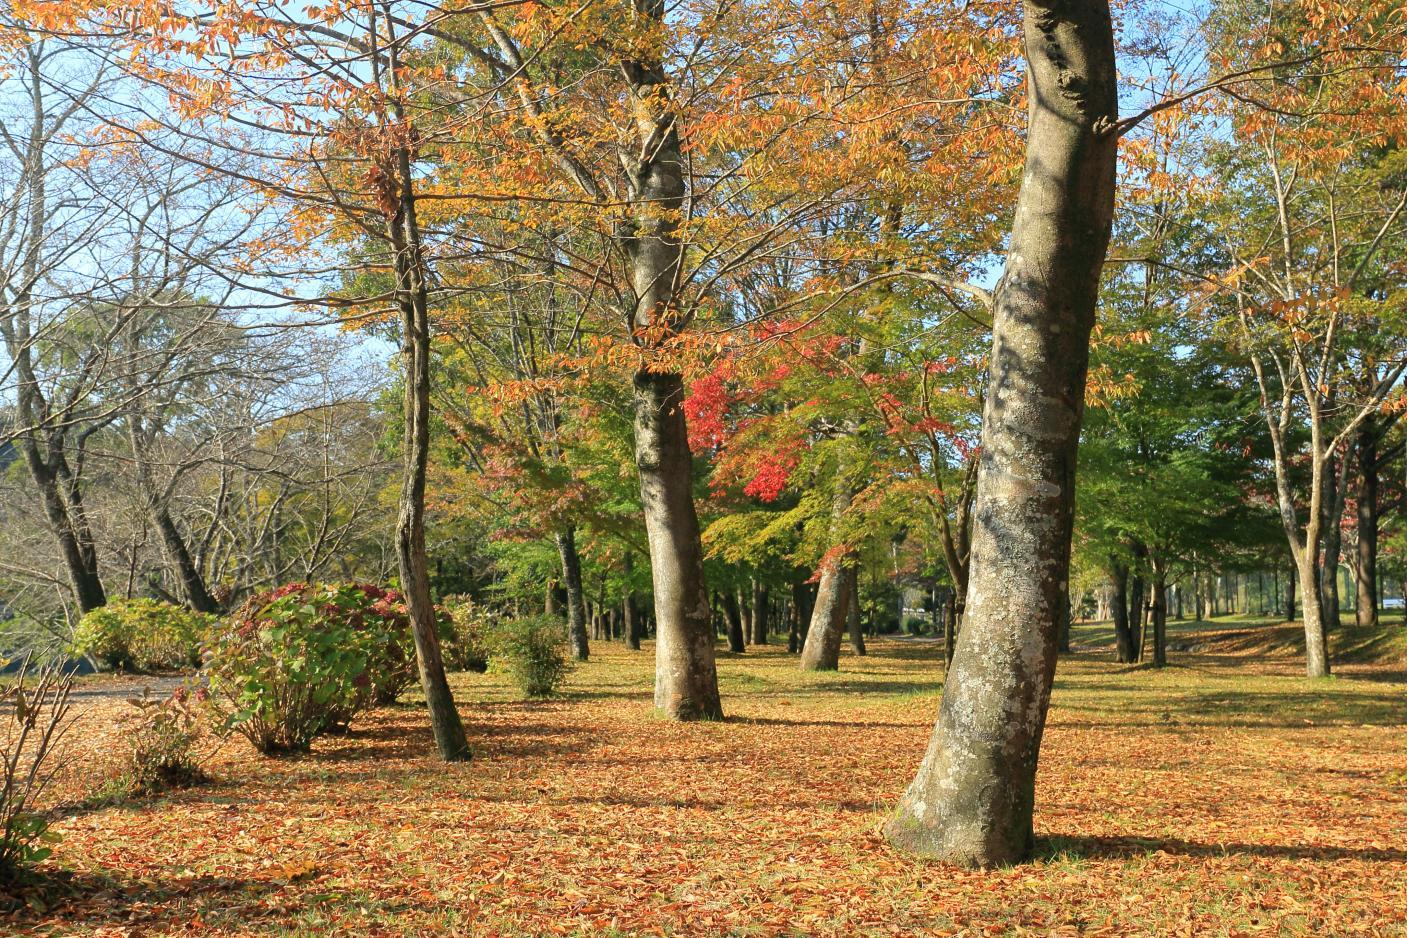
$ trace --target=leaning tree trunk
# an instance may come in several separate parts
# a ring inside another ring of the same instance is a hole
[[[675,720],[722,719],[722,709],[718,691],[710,606],[705,586],[700,532],[692,494],[692,461],[683,409],[684,387],[681,375],[640,371],[635,378],[635,427],[636,457],[651,558],[656,616],[655,706]]]
[[[91,542],[86,543],[81,530],[74,522],[64,498],[57,478],[40,454],[37,445],[32,438],[21,438],[20,445],[32,478],[39,493],[49,527],[58,544],[65,569],[72,587],[75,602],[81,615],[106,605],[107,599]]]
[[[1114,202],[1117,98],[1112,23],[1107,0],[1026,1],[1025,20],[1029,123],[1026,164],[1004,273],[993,295],[993,341],[984,414],[968,596],[963,624],[934,733],[923,762],[886,828],[890,841],[909,850],[955,863],[984,867],[1021,860],[1032,851],[1035,775],[1056,660],[1056,639],[1068,608],[1068,580],[1077,446],[1082,419],[1090,337]]]
[[[800,670],[837,670],[840,649],[844,636],[849,607],[848,586],[850,580],[850,553],[847,549],[835,557],[824,559],[819,572],[817,593],[800,659]],[[831,515],[831,536],[833,541],[840,536],[840,526],[853,498],[843,471],[838,470],[835,491],[832,498]]]
[[[219,613],[220,607],[207,589],[205,581],[186,544],[184,538],[167,508],[152,498],[149,505],[153,521],[159,531],[167,558],[174,568],[181,583],[181,589],[188,605],[195,611],[213,615]]]
[[[574,528],[569,526],[555,534],[562,570],[562,576],[567,596],[567,610],[568,632],[573,658],[578,661],[588,661],[589,649],[586,622],[586,615],[580,556],[576,548]]]
[[[390,221],[389,232],[394,252],[398,306],[401,313],[404,378],[403,405],[404,409],[403,468],[396,536],[396,547],[400,576],[417,653],[418,669],[437,748],[445,762],[470,758],[468,741],[446,677],[430,590],[424,528],[426,480],[429,455],[430,425],[430,335],[427,288],[416,213],[409,151],[402,149],[397,153],[397,174],[400,184],[397,213]]]
[[[1356,511],[1357,531],[1356,560],[1356,624],[1361,628],[1375,628],[1378,624],[1378,592],[1377,571],[1378,537],[1378,478],[1376,425],[1372,419],[1367,419],[1359,430],[1357,443],[1359,474]]]

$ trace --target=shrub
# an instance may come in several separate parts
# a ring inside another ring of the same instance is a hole
[[[305,750],[318,734],[344,729],[361,709],[394,699],[416,675],[408,619],[398,593],[362,584],[314,585],[295,583],[249,598],[209,647],[206,664],[214,706],[226,725],[245,735],[258,750],[268,753]]]
[[[545,697],[553,694],[565,678],[569,665],[565,652],[566,642],[563,621],[557,617],[546,615],[501,621],[491,630],[489,645],[495,665],[502,663],[525,695],[529,697]]]
[[[0,756],[0,874],[0,884],[12,883],[22,875],[26,867],[47,857],[57,836],[49,831],[46,819],[32,808],[54,774],[59,745],[70,726],[69,703],[73,677],[57,664],[34,669],[26,660],[13,680],[0,688]]]
[[[443,656],[447,670],[483,673],[487,670],[489,653],[487,645],[492,622],[486,609],[467,596],[454,595],[446,597],[438,609]]]
[[[152,599],[139,598],[112,602],[88,613],[79,621],[72,644],[72,653],[96,657],[109,668],[129,670],[169,669],[200,666],[200,648],[217,623],[215,617]]]
[[[200,748],[205,735],[198,708],[208,698],[205,688],[198,688],[193,692],[183,685],[166,698],[153,697],[147,687],[140,698],[129,698],[128,703],[136,710],[126,722],[124,738],[129,747],[119,785],[127,795],[148,794],[168,789],[189,787],[209,781],[201,765],[204,755]]]

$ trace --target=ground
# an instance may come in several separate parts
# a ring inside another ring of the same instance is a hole
[[[309,756],[268,760],[231,740],[213,760],[217,784],[163,798],[92,810],[57,809],[61,841],[47,867],[49,890],[0,921],[0,933],[84,935],[910,935],[927,934],[1238,935],[1407,935],[1407,687],[1403,682],[1407,629],[1394,623],[1373,636],[1343,635],[1339,678],[1313,682],[1298,676],[1293,627],[1227,622],[1174,630],[1173,666],[1160,672],[1110,662],[1107,624],[1076,629],[1076,652],[1061,659],[1039,780],[1036,862],[993,872],[969,872],[896,853],[877,834],[886,812],[914,772],[934,719],[942,673],[939,645],[878,639],[867,658],[845,655],[839,674],[806,674],[777,646],[719,658],[727,721],[677,726],[649,715],[652,654],[598,643],[559,701],[523,704],[498,675],[459,675],[453,680],[477,753],[468,765],[438,763],[422,711],[408,704],[371,713],[347,738],[319,740]],[[97,784],[118,741],[111,726],[122,704],[108,678],[88,685],[76,738],[82,750],[56,795],[73,801]]]

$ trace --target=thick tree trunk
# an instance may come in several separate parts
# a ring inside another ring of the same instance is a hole
[[[741,610],[734,592],[724,590],[721,594],[720,601],[726,622],[729,647],[730,652],[741,653],[745,652],[744,631]]]
[[[823,562],[818,581],[815,601],[810,618],[800,662],[801,670],[837,670],[840,648],[843,640],[849,608],[848,586],[851,578],[850,551]],[[851,504],[852,496],[843,468],[838,470],[831,508],[831,538],[833,546],[840,535],[840,525]]]
[[[1055,647],[1062,619],[1069,614],[1068,579],[1077,449],[1096,298],[1111,226],[1115,186],[1117,97],[1112,24],[1107,0],[1067,0],[1058,4],[1027,1],[1024,8],[1030,118],[1025,169],[1005,270],[993,296],[993,340],[983,424],[968,595],[964,620],[931,743],[918,772],[886,828],[891,841],[911,851],[965,865],[985,867],[1022,860],[1032,852],[1036,769],[1056,660]]]
[[[821,574],[804,646],[801,653],[800,669],[812,671],[837,670],[840,649],[844,636],[850,608],[849,586],[853,569],[848,567],[840,567],[837,562],[827,563]]]
[[[1377,573],[1378,535],[1378,478],[1376,422],[1368,418],[1358,432],[1357,461],[1359,472],[1356,512],[1357,533],[1355,583],[1356,587],[1356,624],[1361,628],[1375,628],[1378,624],[1378,611],[1379,599]]]
[[[861,621],[859,598],[859,570],[852,567],[849,571],[849,584],[848,588],[849,598],[847,617],[849,633],[853,650],[859,656],[865,656],[867,653]]]
[[[635,377],[635,440],[642,501],[651,556],[656,622],[656,707],[675,720],[722,719],[722,710],[718,690],[710,608],[704,578],[702,548],[692,489],[692,461],[683,409],[684,387],[681,375],[640,371]]]
[[[569,640],[573,658],[578,661],[588,661],[589,649],[586,620],[586,615],[580,556],[576,548],[574,527],[569,526],[555,534],[562,570],[562,580],[568,597],[566,602]]]

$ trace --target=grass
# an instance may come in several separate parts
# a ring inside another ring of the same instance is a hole
[[[151,800],[58,815],[63,841],[46,865],[50,886],[0,923],[2,933],[73,935],[696,935],[1087,934],[1092,935],[1407,934],[1407,688],[1400,682],[1400,625],[1340,642],[1349,659],[1334,682],[1304,680],[1293,654],[1254,655],[1226,633],[1255,632],[1277,648],[1276,625],[1217,621],[1196,637],[1203,653],[1176,653],[1165,671],[1112,664],[1098,626],[1080,626],[1076,653],[1060,661],[1041,770],[1035,863],[988,873],[964,871],[897,853],[877,834],[887,809],[910,779],[928,738],[942,680],[939,645],[878,639],[865,659],[845,656],[838,674],[806,674],[777,646],[719,658],[727,721],[683,726],[649,718],[652,655],[598,644],[561,699],[525,704],[500,675],[456,675],[455,685],[477,754],[468,765],[439,764],[420,709],[405,704],[371,714],[347,737],[319,741],[307,756],[269,761],[231,742],[212,766],[219,784]],[[82,747],[63,793],[75,799],[94,784],[112,747],[110,698],[84,697]]]

